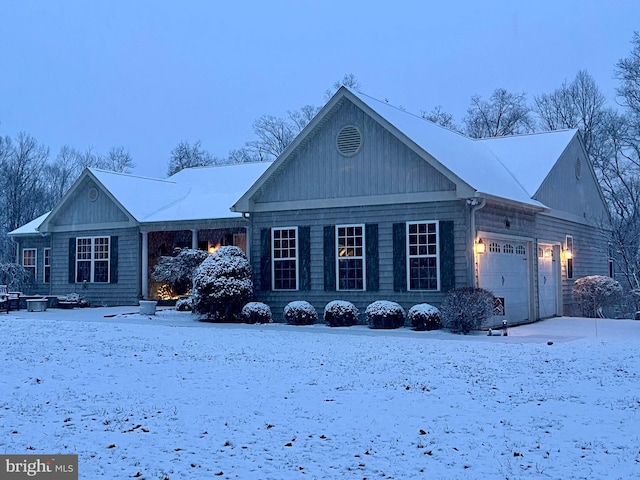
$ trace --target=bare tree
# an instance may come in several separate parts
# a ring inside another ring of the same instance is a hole
[[[421,111],[422,118],[432,122],[436,124],[454,131],[459,131],[458,127],[455,123],[453,115],[449,113],[444,111],[442,106],[438,105],[429,112]]]
[[[616,77],[620,82],[617,93],[621,99],[624,106],[629,109],[636,118],[640,117],[640,32],[636,31],[633,35],[632,42],[632,50],[628,57],[619,60],[616,65],[615,70]]]
[[[534,98],[534,110],[539,116],[541,125],[544,129],[553,130],[579,128],[588,154],[590,154],[592,149],[598,127],[603,118],[606,99],[589,73],[581,69],[577,74],[574,80],[568,84],[564,83],[560,88],[549,94],[543,94]]]
[[[533,132],[533,123],[530,107],[526,104],[526,94],[513,94],[504,89],[500,88],[495,90],[488,101],[484,100],[478,95],[474,95],[471,99],[471,104],[467,111],[467,115],[464,120],[467,135],[473,138],[496,137]]]
[[[332,89],[327,89],[325,92],[325,100],[329,100],[336,92],[341,86],[345,86],[352,90],[359,91],[361,90],[362,86],[356,75],[352,73],[348,73],[343,76],[342,80],[334,82]]]
[[[106,170],[122,173],[130,173],[133,168],[135,168],[135,164],[129,152],[122,146],[117,146],[110,149],[106,156],[102,157],[100,162]]]
[[[170,176],[185,168],[204,166],[209,166],[214,164],[215,158],[209,153],[203,149],[199,140],[192,144],[186,141],[182,141],[171,151],[167,175]]]

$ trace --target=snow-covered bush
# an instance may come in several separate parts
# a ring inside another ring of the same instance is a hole
[[[271,310],[269,306],[263,303],[259,302],[249,302],[242,308],[241,313],[241,318],[243,322],[252,324],[261,323],[272,323],[272,315]]]
[[[368,305],[365,311],[369,328],[380,329],[393,329],[403,327],[405,322],[405,311],[398,303],[382,300],[380,301],[376,301]]]
[[[239,321],[242,308],[251,298],[253,294],[253,283],[251,279],[251,268],[247,257],[240,248],[233,246],[222,246],[213,254],[209,255],[195,271],[193,281],[193,306],[195,312],[205,316],[207,320],[232,322]]]
[[[325,306],[324,313],[324,320],[326,324],[332,327],[347,326],[351,326],[357,324],[359,311],[352,303],[340,300],[335,300],[330,302]]]
[[[200,250],[184,248],[180,250],[176,256],[162,256],[156,265],[151,275],[153,280],[167,284],[171,288],[173,295],[183,295],[187,293],[191,290],[193,276],[196,268],[208,257],[208,253]]]
[[[479,330],[484,322],[493,315],[494,307],[494,295],[489,291],[481,288],[465,287],[449,290],[446,294],[440,309],[443,325],[454,332],[463,333],[468,333],[472,330]]]
[[[410,321],[413,329],[420,331],[442,329],[441,316],[439,309],[427,303],[414,305],[408,312],[408,318]]]
[[[9,291],[21,291],[33,284],[34,280],[32,273],[21,265],[16,263],[0,263],[0,284],[7,285]]]
[[[186,297],[184,298],[180,298],[176,303],[176,310],[179,311],[192,311],[193,309],[193,298],[191,297]]]
[[[310,325],[316,323],[318,318],[315,308],[307,301],[292,301],[284,307],[284,318],[286,323],[290,325]]]
[[[602,309],[609,306],[613,305],[621,299],[622,295],[622,288],[618,281],[606,276],[594,275],[580,278],[574,282],[573,291],[573,296],[585,316],[594,318],[602,314]]]

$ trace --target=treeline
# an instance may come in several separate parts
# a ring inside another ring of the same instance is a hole
[[[630,54],[613,65],[613,73],[618,82],[616,103],[611,105],[588,72],[580,70],[572,80],[564,83],[553,91],[528,98],[526,93],[514,93],[498,87],[487,99],[477,95],[472,96],[465,116],[458,121],[440,105],[421,113],[423,118],[474,138],[493,137],[562,129],[579,129],[586,148],[611,211],[613,234],[611,241],[616,263],[616,270],[630,289],[640,291],[640,35],[636,31],[632,37]],[[83,151],[64,146],[52,161],[48,148],[26,133],[21,133],[16,138],[0,137],[0,263],[15,259],[13,246],[5,234],[52,209],[84,168],[90,166],[128,173],[134,166],[133,160],[124,147],[114,147],[102,156],[90,148]],[[286,116],[263,115],[253,122],[254,139],[223,157],[215,156],[203,149],[200,140],[193,143],[182,141],[169,153],[167,174],[171,175],[187,167],[274,160],[318,112],[319,107],[306,105],[296,110],[288,111]],[[342,85],[361,91],[361,86],[355,75],[349,74],[324,93],[327,100]]]

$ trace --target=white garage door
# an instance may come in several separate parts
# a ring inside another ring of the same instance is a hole
[[[547,318],[557,315],[558,305],[558,284],[557,263],[552,245],[542,244],[538,244],[538,285],[539,307],[539,318]]]
[[[527,321],[529,317],[529,264],[527,243],[510,240],[490,239],[484,239],[487,248],[485,253],[478,255],[479,283],[480,287],[491,291],[497,299],[497,313],[492,319],[492,324],[487,326],[501,326],[504,319],[510,324],[515,324]]]

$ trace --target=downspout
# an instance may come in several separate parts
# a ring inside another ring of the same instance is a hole
[[[471,273],[471,284],[476,287],[478,286],[476,271],[475,259],[476,255],[475,248],[477,232],[476,231],[476,212],[486,206],[486,198],[481,198],[479,202],[477,198],[467,200],[467,203],[471,206],[470,213],[470,236],[472,243],[471,255],[472,263],[470,271]]]

